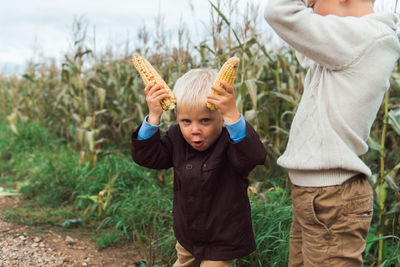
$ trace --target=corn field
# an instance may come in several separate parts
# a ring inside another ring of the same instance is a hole
[[[40,122],[64,139],[70,149],[79,153],[79,166],[94,168],[101,158],[115,150],[129,150],[130,134],[142,122],[148,111],[143,90],[143,82],[131,63],[131,55],[136,52],[147,58],[158,71],[171,88],[179,77],[190,69],[204,67],[220,68],[221,64],[231,56],[238,56],[241,61],[235,87],[239,110],[258,132],[268,152],[265,165],[255,170],[250,177],[254,194],[268,191],[270,187],[279,186],[289,196],[290,184],[285,170],[276,165],[276,160],[284,151],[291,122],[302,94],[305,72],[295,58],[294,51],[284,46],[273,51],[269,45],[269,35],[260,31],[259,23],[265,23],[257,14],[258,7],[250,6],[246,14],[235,24],[230,21],[234,13],[232,4],[219,1],[215,5],[210,3],[211,21],[208,27],[209,39],[197,44],[191,42],[188,29],[182,28],[177,31],[177,46],[168,46],[161,42],[165,36],[153,36],[144,30],[138,33],[137,46],[127,48],[124,56],[115,56],[117,47],[95,54],[88,41],[87,32],[88,25],[78,20],[73,25],[74,48],[64,54],[61,64],[54,61],[30,62],[22,76],[0,76],[0,120],[8,125],[15,136],[20,135],[19,125],[29,122]],[[373,172],[370,182],[375,192],[375,214],[367,246],[370,257],[368,266],[399,266],[400,224],[400,127],[400,61],[391,76],[391,87],[386,95],[371,132],[368,153],[362,157]],[[109,179],[97,197],[99,218],[113,200],[115,175],[109,173]],[[173,112],[164,112],[162,130],[176,122]],[[151,242],[144,235],[136,240],[142,247]],[[140,237],[138,228],[131,231]],[[141,224],[133,222],[133,227]]]

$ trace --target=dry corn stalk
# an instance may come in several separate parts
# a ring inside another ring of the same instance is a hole
[[[176,99],[171,90],[164,80],[161,77],[151,64],[143,57],[138,54],[134,54],[132,57],[132,62],[135,67],[139,73],[143,81],[146,86],[150,83],[152,83],[163,86],[163,89],[168,89],[170,97],[161,100],[160,104],[164,110],[169,110],[174,109],[176,103]]]
[[[240,59],[236,57],[231,57],[224,63],[219,72],[215,82],[214,81],[214,85],[221,86],[220,80],[222,80],[232,85],[233,85],[235,79],[237,74],[238,68],[240,61]],[[213,104],[207,102],[207,107],[212,110],[216,110],[216,106]],[[218,92],[212,89],[211,88],[211,93],[214,94],[218,94]]]

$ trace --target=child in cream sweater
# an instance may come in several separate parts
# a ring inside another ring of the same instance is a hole
[[[389,87],[389,80],[394,66],[400,55],[400,46],[396,31],[399,21],[395,14],[387,13],[374,13],[372,0],[310,0],[307,4],[300,0],[269,0],[264,17],[280,37],[296,50],[298,59],[307,72],[304,85],[304,91],[290,130],[289,139],[286,150],[278,160],[278,164],[287,169],[292,183],[293,218],[290,245],[289,266],[362,266],[362,254],[372,215],[373,203],[372,189],[366,178],[371,175],[371,171],[359,156],[367,152],[368,147],[366,142],[385,93]]]

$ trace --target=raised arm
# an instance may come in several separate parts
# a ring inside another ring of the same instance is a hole
[[[131,151],[132,159],[138,164],[145,167],[153,169],[167,169],[172,167],[172,154],[173,146],[168,131],[166,135],[161,136],[158,129],[155,134],[148,138],[143,140],[138,139],[139,128],[131,135]]]
[[[265,17],[267,21],[280,37],[300,53],[318,63],[328,68],[336,70],[345,68],[355,61],[369,46],[372,41],[370,27],[367,21],[363,19],[355,17],[341,17],[334,15],[328,15],[324,16],[313,13],[312,8],[308,8],[302,0],[268,0],[268,4],[265,9]]]
[[[149,114],[143,123],[131,136],[131,149],[132,159],[141,166],[154,169],[166,169],[172,166],[172,142],[168,133],[161,137],[159,130],[161,116],[163,112],[163,109],[160,102],[169,96],[168,90],[162,88],[162,86],[149,83],[144,90],[146,96],[146,100],[149,110]]]
[[[266,150],[257,133],[251,125],[246,121],[246,136],[238,142],[231,142],[228,149],[228,157],[235,169],[237,171],[241,174],[247,176],[250,171],[257,165],[263,165],[265,161],[266,157]]]
[[[265,149],[257,134],[250,124],[247,123],[238,111],[236,104],[236,99],[233,86],[225,81],[221,80],[221,86],[212,85],[212,89],[219,93],[217,94],[211,94],[207,96],[207,101],[215,105],[223,117],[225,124],[230,136],[231,143],[228,149],[228,157],[237,171],[243,175],[247,175],[255,166],[264,164],[266,153]]]

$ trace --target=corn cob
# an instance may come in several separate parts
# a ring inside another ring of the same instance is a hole
[[[132,62],[135,67],[139,73],[143,81],[146,86],[150,83],[152,83],[163,86],[163,89],[169,89],[169,97],[163,99],[160,103],[164,111],[165,110],[170,110],[175,108],[176,99],[171,90],[164,80],[161,77],[151,64],[143,57],[135,53],[132,57]]]
[[[235,57],[231,57],[223,64],[214,83],[214,85],[221,86],[220,80],[222,80],[232,85],[236,77],[240,60],[239,58]],[[207,102],[207,107],[212,110],[216,110],[216,106],[213,104]],[[214,94],[218,94],[218,92],[212,89],[211,88],[211,93]]]

